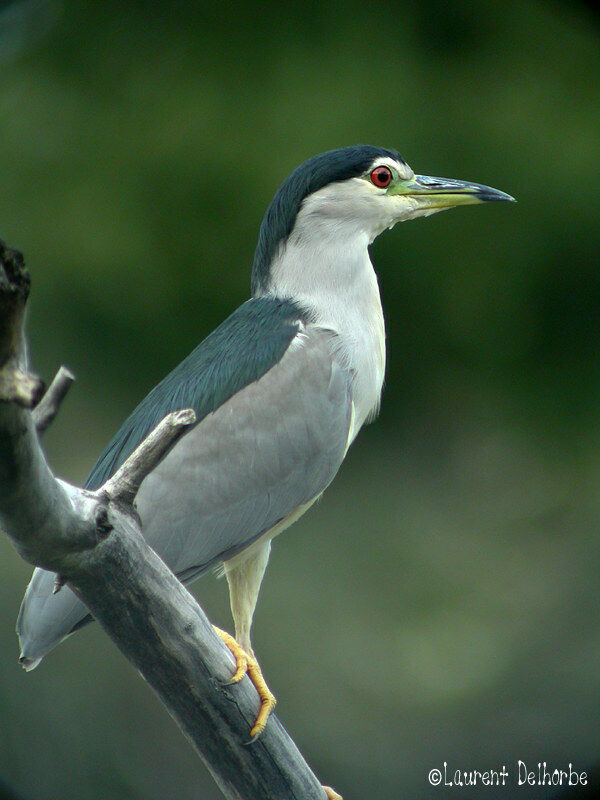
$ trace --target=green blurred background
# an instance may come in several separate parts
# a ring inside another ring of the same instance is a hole
[[[63,361],[79,378],[44,444],[58,474],[80,484],[104,444],[139,399],[248,294],[249,270],[261,217],[276,187],[297,164],[316,152],[361,141],[398,148],[417,172],[484,182],[515,195],[520,203],[465,209],[400,226],[373,245],[388,324],[389,364],[381,419],[361,434],[340,474],[322,502],[275,544],[255,620],[254,640],[266,677],[279,699],[278,714],[319,776],[350,799],[491,797],[491,790],[431,789],[426,774],[446,760],[452,769],[514,768],[516,759],[587,769],[598,759],[600,680],[600,489],[600,241],[600,41],[598,17],[582,3],[484,0],[273,4],[153,2],[38,2],[6,5],[0,13],[0,236],[24,252],[34,278],[28,329],[34,368],[48,380]],[[0,775],[27,798],[215,800],[220,796],[204,768],[152,693],[96,625],[76,634],[29,676],[19,668],[14,623],[30,570],[2,536],[0,543]],[[230,629],[225,584],[209,576],[193,587],[213,621]],[[496,797],[547,798],[551,790],[513,787]]]

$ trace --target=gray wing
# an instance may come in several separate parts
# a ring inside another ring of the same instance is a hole
[[[186,581],[237,554],[302,505],[319,495],[333,479],[347,450],[352,413],[351,376],[336,357],[334,333],[310,326],[295,338],[279,363],[256,381],[243,388],[183,437],[141,486],[136,500],[146,539],[176,574]],[[53,575],[37,569],[26,594],[17,625],[25,665],[32,666],[72,630],[88,614],[86,607],[65,587],[58,595],[52,595]]]

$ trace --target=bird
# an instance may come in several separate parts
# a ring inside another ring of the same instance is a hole
[[[260,692],[261,708],[251,732],[253,739],[263,731],[276,700],[264,680],[251,643],[251,625],[273,539],[300,518],[318,500],[334,478],[359,430],[378,415],[386,365],[385,325],[377,278],[368,249],[378,235],[402,221],[424,217],[455,206],[515,199],[503,192],[478,183],[417,175],[395,149],[358,144],[318,154],[297,167],[279,187],[262,220],[252,267],[250,297],[213,331],[140,402],[107,445],[85,482],[86,489],[97,490],[169,412],[193,407],[198,420],[142,482],[136,500],[144,538],[185,584],[212,570],[223,570],[228,584],[235,635],[215,629],[236,658],[235,682],[247,674]],[[56,645],[91,619],[86,607],[66,585],[56,594],[56,575],[37,567],[25,594],[17,621],[23,668],[31,671]]]

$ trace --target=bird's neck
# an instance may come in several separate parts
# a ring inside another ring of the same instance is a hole
[[[308,311],[315,325],[334,331],[339,341],[340,355],[354,375],[353,390],[357,428],[368,418],[377,412],[385,370],[385,328],[377,278],[368,254],[369,237],[365,232],[345,226],[337,230],[328,226],[320,231],[312,224],[310,235],[308,230],[297,225],[285,245],[281,247],[271,266],[269,291],[278,297],[292,299]]]

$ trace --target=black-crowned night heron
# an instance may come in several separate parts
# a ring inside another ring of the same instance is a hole
[[[236,681],[248,671],[264,701],[251,735],[261,733],[274,702],[252,653],[250,631],[256,601],[274,537],[298,519],[330,485],[359,429],[377,414],[385,371],[385,333],[378,283],[367,249],[377,236],[400,221],[426,216],[450,207],[495,200],[513,200],[509,195],[480,184],[415,175],[397,152],[365,145],[330,151],[310,159],[291,174],[277,192],[262,222],[252,272],[252,295],[153,390],[131,414],[104,451],[84,485],[92,490],[102,485],[167,412],[193,406],[199,422],[174,447],[142,484],[136,500],[146,540],[185,583],[212,569],[223,568],[228,582],[236,639],[219,632],[237,659]],[[17,625],[22,650],[21,661],[25,669],[33,669],[52,648],[89,619],[87,609],[67,587],[53,595],[54,575],[37,568],[25,595]]]

